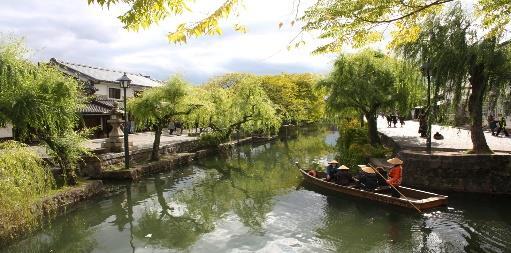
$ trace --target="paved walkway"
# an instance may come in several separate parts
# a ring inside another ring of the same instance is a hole
[[[130,134],[129,139],[133,144],[133,146],[139,149],[142,148],[147,148],[152,147],[154,140],[154,132],[144,132],[142,133]],[[186,132],[183,131],[183,134],[179,135],[170,135],[167,133],[163,133],[160,140],[160,146],[194,140],[198,137],[189,137]],[[86,141],[85,145],[92,150],[101,149],[101,143],[105,142],[106,139],[94,139]]]
[[[418,121],[406,121],[404,126],[402,128],[399,123],[396,124],[397,128],[388,128],[386,120],[378,116],[378,131],[393,139],[400,146],[403,148],[410,148],[414,149],[426,147],[426,138],[420,138],[420,134],[418,133],[419,125]],[[432,149],[450,150],[468,150],[472,148],[472,144],[469,130],[459,128],[433,125],[432,128],[432,134],[439,132],[444,136],[444,140],[436,140],[432,138]],[[485,135],[489,147],[494,151],[505,152],[511,152],[511,137],[505,137],[501,132],[500,137],[492,136],[490,132],[486,130]]]
[[[154,138],[154,132],[144,132],[142,133],[130,134],[129,139],[133,144],[133,148],[137,149],[146,148],[151,148],[153,144]],[[182,135],[169,135],[168,132],[162,134],[160,142],[160,147],[166,145],[175,143],[179,143],[198,139],[195,137],[189,137],[184,130]],[[101,149],[101,143],[105,142],[106,139],[92,139],[86,141],[84,145],[92,150],[92,151]],[[48,155],[45,146],[31,146],[31,148],[37,152],[41,157],[48,157]]]

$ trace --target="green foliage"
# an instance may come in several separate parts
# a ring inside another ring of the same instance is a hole
[[[113,5],[128,5],[130,10],[118,17],[123,24],[125,29],[133,30],[146,29],[151,25],[173,16],[182,16],[187,12],[192,12],[190,5],[195,1],[191,0],[86,0],[90,4],[98,3],[99,5],[109,7]],[[187,38],[192,37],[197,37],[203,35],[222,35],[222,30],[219,24],[219,20],[226,19],[232,13],[237,12],[236,8],[239,4],[240,0],[223,0],[221,4],[210,13],[203,18],[189,23],[179,23],[176,27],[174,32],[170,32],[167,36],[170,41],[175,43],[186,42]],[[237,23],[232,26],[236,31],[245,32],[246,28]]]
[[[328,78],[322,81],[321,85],[327,88],[330,92],[327,103],[330,108],[337,110],[341,110],[349,108],[353,108],[363,113],[371,112],[376,113],[378,109],[383,108],[391,104],[393,100],[393,96],[396,92],[394,87],[395,79],[392,71],[389,66],[391,62],[390,58],[378,52],[366,50],[366,51],[351,55],[341,55],[335,63],[333,71]]]
[[[34,215],[32,208],[35,200],[50,191],[55,185],[52,175],[45,169],[42,159],[32,150],[26,145],[13,141],[8,141],[0,144],[0,241],[6,240],[16,233],[26,229],[30,230],[35,228],[39,223],[38,217]]]
[[[318,76],[311,74],[280,74],[282,75],[268,76],[262,76],[262,86],[266,93],[275,105],[278,113],[282,121],[286,122],[305,123],[309,123],[316,122],[323,118],[325,109],[324,94],[323,90],[315,88],[318,81]]]
[[[327,100],[327,105],[331,111],[335,111],[339,112],[351,109],[356,110],[360,115],[364,115],[368,123],[368,134],[371,144],[375,145],[380,142],[377,133],[376,113],[381,110],[392,108],[395,103],[396,90],[394,73],[391,67],[394,63],[391,58],[379,52],[366,50],[359,53],[351,55],[341,55],[335,62],[334,68],[329,77],[321,82],[321,86],[325,87],[329,92],[329,96]]]
[[[73,79],[66,76],[61,72],[47,65],[35,65],[24,58],[26,51],[20,42],[15,42],[0,45],[0,125],[9,122],[15,127],[18,139],[23,141],[40,140],[50,148],[54,157],[62,167],[65,174],[74,175],[75,161],[72,154],[79,150],[84,150],[73,136],[77,135],[73,130],[76,125],[78,108],[83,104],[79,98],[78,83]],[[72,137],[73,141],[65,145],[58,144]],[[76,177],[69,177],[69,183],[74,183]],[[64,150],[69,148],[73,150]]]
[[[128,105],[128,109],[137,120],[139,122],[138,126],[142,128],[151,127],[155,132],[155,136],[151,158],[153,160],[159,160],[159,146],[162,130],[173,120],[177,120],[179,116],[184,116],[203,105],[194,103],[199,99],[195,96],[190,96],[190,86],[182,79],[176,76],[168,80],[165,85],[147,90],[141,96],[130,99]]]
[[[204,96],[200,98],[203,105],[187,117],[189,122],[198,123],[199,127],[210,128],[215,132],[221,133],[220,135],[222,140],[228,139],[234,131],[242,131],[251,133],[256,132],[274,132],[280,127],[281,121],[276,112],[274,105],[267,95],[262,87],[260,78],[248,75],[238,79],[238,75],[234,80],[229,80],[229,85],[225,85],[224,79],[220,78],[214,79],[204,87],[202,91],[198,92]]]
[[[340,163],[344,164],[352,169],[357,168],[357,165],[367,163],[369,158],[374,157],[384,157],[392,152],[391,150],[386,148],[381,145],[371,145],[367,133],[368,129],[364,127],[360,127],[356,121],[343,121],[339,128],[339,138],[336,146]]]
[[[439,121],[450,118],[445,116],[451,113],[456,113],[455,124],[459,124],[463,122],[459,114],[463,116],[467,106],[470,114],[472,132],[482,129],[482,103],[488,91],[497,92],[504,89],[509,82],[508,76],[511,71],[509,49],[506,44],[499,44],[496,37],[482,38],[477,35],[479,29],[474,23],[459,3],[437,16],[430,16],[421,26],[429,28],[418,34],[418,40],[402,44],[396,48],[399,53],[417,65],[429,62],[433,84],[432,106],[431,113]],[[489,150],[484,135],[480,132],[471,135],[474,148],[478,152],[485,152]],[[445,101],[443,112],[436,105],[436,101]],[[468,98],[468,102],[463,99]]]
[[[184,80],[179,77],[172,77],[162,86],[150,89],[144,92],[141,96],[130,99],[128,105],[129,110],[137,120],[139,128],[154,127],[155,125],[166,126],[175,116],[184,114],[194,106],[187,97],[190,87]]]
[[[340,50],[344,44],[349,44],[355,47],[360,47],[374,42],[383,41],[383,33],[390,31],[392,35],[392,40],[389,46],[394,48],[402,43],[409,43],[417,41],[421,32],[428,32],[423,22],[427,17],[436,15],[442,12],[445,8],[463,2],[454,0],[415,0],[393,1],[358,0],[344,0],[342,1],[318,1],[306,10],[305,14],[300,19],[305,22],[304,31],[320,31],[319,38],[329,41],[315,50],[316,53],[335,52]],[[473,9],[477,10],[477,14],[485,28],[489,28],[487,35],[491,37],[499,37],[505,33],[510,21],[511,6],[508,1],[480,0],[473,2]]]

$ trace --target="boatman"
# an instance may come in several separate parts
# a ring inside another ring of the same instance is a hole
[[[339,167],[339,163],[335,160],[331,160],[333,161],[328,162],[328,167],[327,165],[325,173],[326,175],[326,180],[329,181],[331,180],[333,175],[337,172],[337,168]]]
[[[398,187],[401,183],[402,179],[402,167],[403,161],[396,157],[393,158],[386,161],[393,165],[388,174],[389,178],[385,181],[390,185],[395,186],[391,188],[392,196],[395,197],[399,198],[400,194],[394,187]]]

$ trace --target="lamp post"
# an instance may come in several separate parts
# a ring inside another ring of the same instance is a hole
[[[431,110],[430,87],[431,80],[430,69],[431,69],[429,59],[428,60],[425,64],[424,63],[421,67],[423,75],[425,75],[427,79],[427,116],[426,114],[427,120],[427,131],[426,136],[427,134],[426,147],[426,151],[431,154],[431,127],[430,112],[431,114],[430,108]]]
[[[122,77],[116,80],[120,83],[120,87],[123,88],[123,92],[124,96],[123,98],[124,106],[124,119],[125,117],[124,124],[124,148],[125,158],[124,156],[125,162],[125,170],[129,169],[129,144],[128,139],[129,131],[127,105],[126,89],[130,86],[131,82],[131,81],[126,74],[125,72]]]

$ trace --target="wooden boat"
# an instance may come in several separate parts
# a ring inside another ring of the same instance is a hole
[[[300,171],[303,176],[305,181],[316,186],[343,194],[359,197],[392,205],[415,209],[415,207],[421,210],[421,211],[446,205],[449,197],[441,195],[402,186],[396,188],[408,199],[402,198],[391,197],[390,190],[389,186],[375,189],[374,191],[367,191],[350,186],[343,186],[324,180],[325,176],[325,172],[317,172],[317,176],[315,177],[309,174],[307,170],[300,169]],[[413,205],[409,203],[413,203]]]

